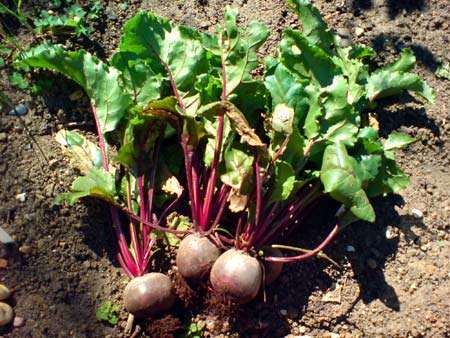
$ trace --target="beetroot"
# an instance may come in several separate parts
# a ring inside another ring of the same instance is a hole
[[[262,269],[259,261],[255,258],[250,256],[242,251],[231,249],[221,255],[216,261],[211,269],[210,280],[213,287],[217,292],[228,294],[235,301],[239,303],[246,303],[254,299],[258,293],[262,283]]]
[[[268,285],[277,279],[280,275],[282,271],[283,267],[283,262],[275,262],[263,261],[263,276],[264,274],[263,280],[265,285]],[[281,257],[283,257],[281,250],[280,250],[276,248],[265,248],[263,249],[264,253],[264,256]]]
[[[166,311],[170,309],[176,300],[176,293],[171,281],[167,276],[161,273],[157,273],[153,272],[140,277],[136,277],[129,282],[124,291],[124,304],[126,309],[132,314],[137,317],[144,318],[154,314]]]
[[[220,252],[216,245],[206,237],[203,237],[199,234],[192,234],[185,237],[181,242],[178,249],[176,260],[176,264],[181,275],[190,283],[197,283],[207,275],[212,265],[220,255]]]

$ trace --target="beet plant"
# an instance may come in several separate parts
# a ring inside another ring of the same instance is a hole
[[[223,224],[222,220],[229,208],[237,210],[241,201],[236,193],[252,185],[245,183],[253,157],[246,153],[265,146],[249,124],[258,120],[257,110],[264,110],[267,93],[261,81],[254,81],[250,74],[258,65],[256,51],[268,36],[268,29],[260,23],[252,23],[243,31],[236,26],[237,10],[226,8],[224,27],[218,27],[216,34],[201,33],[191,28],[173,25],[166,19],[144,12],[139,13],[125,25],[120,57],[122,63],[139,62],[145,67],[148,85],[160,83],[161,96],[150,103],[147,112],[168,121],[180,145],[181,157],[184,161],[184,176],[179,178],[188,192],[186,204],[190,210],[193,234],[188,236],[180,243],[176,261],[180,273],[190,282],[195,283],[207,276],[210,267],[220,254],[219,247],[226,247],[226,236],[221,235],[218,229]],[[233,240],[228,237],[228,244]],[[242,111],[244,107],[247,117]]]
[[[62,130],[57,134],[57,138],[71,157],[75,167],[80,171],[81,176],[74,180],[70,193],[59,195],[56,202],[61,203],[65,201],[72,205],[81,198],[88,197],[99,198],[109,204],[109,210],[118,243],[117,260],[131,280],[130,285],[125,289],[124,300],[126,308],[133,315],[144,317],[169,309],[175,302],[175,291],[169,278],[161,273],[149,273],[150,261],[157,239],[153,230],[157,229],[174,234],[185,234],[186,232],[171,229],[165,225],[166,216],[179,199],[182,193],[170,168],[176,166],[170,155],[161,151],[161,145],[166,142],[168,125],[165,120],[153,114],[148,106],[151,101],[160,97],[158,83],[147,77],[148,73],[140,62],[125,63],[120,50],[108,65],[86,51],[68,52],[62,46],[45,43],[21,55],[17,65],[55,70],[73,80],[83,88],[89,98],[98,136],[98,146],[74,131]]]
[[[153,229],[177,235],[189,234],[180,244],[176,261],[180,273],[190,282],[196,283],[206,277],[212,265],[210,280],[213,287],[241,303],[250,302],[257,294],[262,284],[272,282],[281,272],[283,263],[302,260],[320,254],[343,227],[357,220],[374,222],[375,215],[370,198],[397,192],[409,182],[395,160],[395,151],[416,141],[407,135],[395,132],[382,138],[370,113],[377,99],[409,90],[432,103],[433,91],[412,70],[416,59],[409,49],[403,50],[398,61],[372,71],[367,63],[376,53],[367,46],[340,47],[338,36],[329,30],[317,9],[305,0],[290,0],[290,5],[300,18],[303,28],[299,30],[285,29],[275,57],[267,57],[263,63],[258,62],[257,52],[268,36],[268,28],[254,21],[244,28],[237,27],[237,10],[226,7],[224,27],[218,26],[215,34],[204,33],[188,27],[176,25],[154,14],[139,12],[126,23],[119,50],[107,65],[86,52],[68,52],[59,46],[41,46],[21,56],[20,65],[48,68],[62,72],[82,86],[90,98],[99,136],[99,147],[85,173],[73,183],[72,192],[62,197],[71,203],[85,196],[99,197],[109,203],[120,250],[118,259],[130,277],[140,277],[147,272],[154,238]],[[306,248],[298,248],[287,239],[298,237],[306,220],[322,207],[326,198],[338,201],[333,227],[322,226],[323,240]],[[166,224],[165,217],[175,203],[179,212],[189,212],[192,222],[189,229],[181,231]],[[87,146],[75,136],[66,138],[69,150],[72,144],[85,150]],[[154,314],[153,309],[126,306],[137,314]],[[108,159],[108,142],[119,150],[112,160]],[[146,297],[128,289],[126,293],[139,300]],[[122,227],[123,217],[129,221],[129,232]],[[170,199],[157,188],[163,184],[163,191],[176,196]],[[147,296],[156,301],[157,293]]]
[[[261,272],[250,269],[249,275],[244,274],[242,266],[247,255],[260,256],[264,263],[261,267],[268,271],[269,283],[273,278],[273,271],[280,272],[282,263],[303,260],[318,254],[327,246],[343,227],[357,220],[373,222],[376,216],[369,200],[375,196],[398,192],[407,185],[408,180],[395,161],[395,151],[416,141],[407,135],[394,132],[381,140],[376,124],[371,122],[368,112],[374,107],[376,99],[399,93],[404,90],[414,92],[429,102],[433,101],[433,91],[417,76],[410,72],[415,62],[412,52],[405,48],[398,61],[371,72],[364,61],[374,57],[375,53],[371,48],[363,46],[340,47],[338,37],[328,29],[318,10],[307,1],[295,0],[290,3],[300,18],[304,29],[300,31],[289,29],[284,31],[278,50],[278,56],[265,58],[266,70],[263,83],[270,93],[271,102],[264,116],[264,138],[268,143],[268,156],[257,155],[251,165],[253,174],[254,189],[249,193],[244,213],[240,213],[235,230],[233,254],[221,256],[212,268],[211,279],[213,287],[220,291],[228,293],[239,302],[246,302],[256,295],[262,283]],[[329,229],[323,228],[323,241],[307,249],[284,245],[286,239],[299,233],[307,218],[322,208],[324,197],[330,197],[342,205],[336,211],[336,223]],[[289,256],[273,255],[274,249],[294,252]],[[245,296],[241,295],[242,290],[248,290]]]

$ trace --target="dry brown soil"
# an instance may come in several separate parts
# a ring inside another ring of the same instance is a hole
[[[358,223],[346,228],[325,252],[341,265],[341,269],[334,267],[324,260],[312,260],[287,266],[278,282],[267,288],[267,303],[261,298],[228,315],[214,316],[215,311],[201,306],[188,311],[178,304],[173,314],[185,323],[191,319],[205,325],[204,335],[230,337],[291,337],[298,336],[323,337],[423,337],[441,338],[450,336],[450,239],[449,232],[450,194],[449,146],[450,81],[435,76],[436,68],[450,61],[450,4],[448,0],[397,1],[393,0],[315,0],[331,28],[350,35],[354,43],[365,43],[375,48],[380,55],[377,60],[380,64],[393,60],[403,47],[412,47],[417,57],[416,72],[434,88],[437,97],[435,105],[426,105],[407,94],[394,101],[384,101],[377,110],[382,134],[400,130],[421,140],[400,154],[400,163],[411,179],[411,185],[399,195],[375,200],[377,219],[376,224]],[[71,100],[69,96],[78,90],[75,85],[60,77],[54,77],[52,90],[36,97],[9,85],[7,79],[12,70],[8,66],[0,69],[0,89],[16,103],[27,103],[30,112],[21,119],[7,114],[8,108],[1,112],[0,137],[0,224],[17,242],[20,248],[19,257],[9,257],[7,267],[0,267],[0,282],[13,290],[13,298],[9,300],[17,316],[24,318],[25,324],[18,328],[0,328],[0,335],[6,338],[45,337],[123,337],[123,328],[127,315],[121,304],[121,293],[127,281],[115,258],[114,238],[102,205],[90,200],[70,208],[53,205],[53,199],[59,193],[67,191],[75,174],[52,137],[62,127],[92,132],[93,125],[85,100]],[[95,33],[81,42],[82,46],[107,59],[117,46],[123,23],[141,8],[208,32],[221,22],[226,3],[238,7],[242,24],[254,20],[263,21],[271,28],[271,36],[262,49],[262,55],[273,54],[284,27],[297,27],[298,23],[286,8],[283,0],[181,0],[175,1],[150,0],[146,1],[128,1],[128,10],[120,10],[120,1],[102,1],[105,11]],[[100,305],[108,300],[120,306],[119,325],[113,326],[97,320],[95,314]],[[18,27],[21,44],[33,43],[34,37]],[[70,48],[81,44],[71,39],[66,42]],[[46,2],[34,5],[46,8]],[[17,194],[25,194],[22,202]],[[90,1],[78,1],[85,5]]]

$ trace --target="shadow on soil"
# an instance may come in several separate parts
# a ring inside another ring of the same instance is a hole
[[[392,0],[386,0],[385,4],[387,7],[389,16],[393,19],[404,12],[409,13],[417,10],[421,11],[425,9],[427,5],[427,0],[408,0],[404,1]],[[374,1],[370,0],[346,0],[347,4],[353,11],[356,14],[362,10],[368,10],[374,8]]]

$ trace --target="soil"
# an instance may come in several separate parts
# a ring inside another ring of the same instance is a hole
[[[194,322],[203,327],[203,336],[244,337],[449,337],[450,279],[450,169],[449,142],[450,80],[435,76],[436,68],[450,61],[450,4],[448,0],[395,1],[391,0],[350,0],[334,1],[316,0],[316,4],[331,27],[355,42],[372,46],[379,54],[376,61],[381,64],[392,61],[403,47],[413,48],[417,58],[416,72],[436,91],[435,105],[427,105],[406,94],[394,101],[386,100],[377,109],[381,132],[402,131],[421,140],[399,154],[399,162],[412,181],[401,194],[375,200],[377,220],[374,224],[361,222],[346,228],[325,252],[341,267],[332,266],[327,260],[314,259],[286,266],[278,282],[266,288],[267,301],[261,296],[251,304],[238,308],[228,308],[219,300],[210,299],[188,311],[179,302],[171,317],[150,322],[148,332],[135,333],[139,337],[171,337],[155,329]],[[23,117],[10,116],[6,107],[1,113],[0,136],[0,226],[18,242],[19,253],[12,255],[13,248],[1,247],[0,283],[7,285],[13,292],[12,303],[16,316],[24,319],[23,325],[0,327],[0,335],[5,338],[34,337],[123,337],[127,314],[122,305],[122,291],[128,280],[115,259],[114,237],[102,204],[91,199],[70,207],[53,205],[55,195],[67,191],[75,175],[54,139],[55,132],[64,127],[91,133],[94,129],[86,100],[72,100],[79,88],[66,80],[44,72],[39,73],[53,79],[52,89],[40,95],[33,95],[12,86],[7,80],[12,70],[8,66],[0,69],[0,89],[16,104],[25,103],[30,111]],[[151,0],[145,1],[128,1],[128,9],[122,10],[119,1],[102,1],[104,8],[102,19],[95,24],[96,31],[87,39],[81,40],[81,45],[107,59],[117,47],[123,24],[141,8],[205,31],[213,31],[216,24],[222,22],[225,4],[239,8],[241,24],[254,20],[263,21],[271,29],[271,36],[260,52],[264,55],[273,54],[283,28],[300,26],[281,0],[192,0],[176,1]],[[115,326],[96,319],[96,312],[106,300],[119,305],[119,323]],[[34,38],[10,19],[5,20],[16,32],[23,46],[32,43]],[[80,47],[80,39],[68,39],[68,47]],[[39,8],[48,9],[49,3],[43,1]],[[78,1],[88,8],[89,1]],[[137,322],[145,330],[146,322]]]

